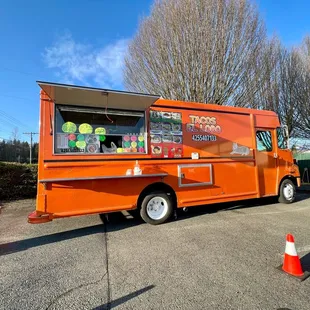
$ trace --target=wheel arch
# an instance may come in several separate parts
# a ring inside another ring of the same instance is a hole
[[[155,182],[157,183],[153,183],[145,187],[140,194],[137,201],[137,208],[140,209],[142,202],[145,196],[146,196],[152,192],[160,192],[162,191],[168,194],[168,196],[171,196],[173,202],[174,208],[177,208],[177,203],[178,201],[176,193],[174,189],[169,185],[163,182]]]
[[[298,186],[296,177],[295,177],[291,175],[285,175],[281,180],[278,186],[277,192],[278,196],[280,193],[280,189],[283,182],[283,181],[287,179],[292,181],[296,188]]]

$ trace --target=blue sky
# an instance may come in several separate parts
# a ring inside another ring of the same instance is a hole
[[[42,80],[119,89],[123,89],[121,72],[122,62],[128,41],[134,36],[140,18],[149,13],[152,0],[80,0],[70,1],[56,0],[47,2],[36,0],[10,0],[0,2],[0,35],[1,41],[0,56],[0,139],[10,137],[14,127],[18,127],[19,138],[23,140],[30,140],[22,133],[28,131],[38,131],[39,115],[39,88],[35,81]],[[305,0],[257,0],[258,7],[266,23],[268,34],[276,33],[287,46],[299,44],[305,34],[310,33],[310,2]]]

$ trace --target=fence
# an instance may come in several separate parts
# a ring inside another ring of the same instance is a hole
[[[307,159],[303,160],[298,160],[298,164],[300,172],[301,178],[302,183],[310,183],[310,159]]]

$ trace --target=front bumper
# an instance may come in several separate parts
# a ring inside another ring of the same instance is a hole
[[[28,215],[28,223],[35,224],[39,224],[49,222],[53,220],[53,216],[52,215],[40,213],[36,211],[34,211]]]

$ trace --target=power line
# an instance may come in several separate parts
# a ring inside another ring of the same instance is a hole
[[[34,74],[21,71],[13,69],[12,69],[5,67],[0,67],[1,70],[4,70],[18,73],[26,75],[35,77],[37,75],[34,75]]]
[[[35,135],[39,133],[31,132],[24,132],[26,133],[22,133],[26,135],[30,135],[30,165],[32,162],[32,145],[33,137],[32,139],[33,135]]]
[[[29,101],[33,101],[33,99],[23,97],[8,95],[4,94],[0,94],[0,96],[5,97],[16,99],[24,100]]]
[[[0,110],[0,120],[2,117],[2,121],[9,125],[11,127],[21,127],[25,129],[30,129],[30,126],[25,124],[19,120],[15,117],[14,117],[2,110]],[[24,100],[31,101],[31,99],[23,98],[22,97],[10,96],[0,94],[0,96],[5,96],[20,99]]]
[[[25,130],[30,128],[28,127],[18,125],[20,124],[13,123],[9,120],[7,119],[1,118],[1,114],[0,116],[0,132],[5,130],[8,129],[10,129],[5,132],[10,132],[12,135],[12,132],[20,127],[22,127],[22,130]]]
[[[1,117],[5,117],[7,120],[12,121],[13,121],[15,125],[15,123],[20,124],[18,125],[26,128],[29,128],[29,126],[25,124],[16,118],[10,115],[2,110],[0,110],[0,115]]]
[[[13,124],[5,119],[1,119],[0,117],[1,122],[0,129],[4,124],[4,127],[12,129],[18,126],[15,125],[17,124]]]

